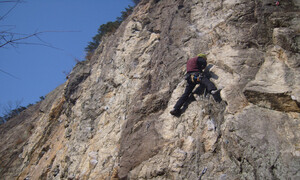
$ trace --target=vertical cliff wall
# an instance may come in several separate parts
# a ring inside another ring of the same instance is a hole
[[[6,179],[170,179],[300,179],[300,60],[300,17],[299,12],[300,4],[298,0],[281,1],[277,7],[272,0],[221,0],[143,0],[135,9],[133,13],[120,27],[116,33],[104,39],[91,60],[78,63],[65,83],[46,96],[45,100],[25,111],[18,117],[1,126],[0,158],[1,162],[0,175]],[[180,117],[171,116],[169,112],[185,89],[184,73],[186,60],[201,52],[208,54],[208,70],[211,75],[211,79],[221,91],[222,102],[215,102],[212,97],[203,95],[200,91],[196,91],[185,106]]]

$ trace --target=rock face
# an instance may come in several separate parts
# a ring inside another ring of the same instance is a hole
[[[258,1],[232,0],[143,0],[135,9],[132,15],[123,23],[115,34],[106,38],[95,52],[91,60],[85,61],[76,65],[67,82],[46,96],[45,100],[25,111],[18,117],[0,126],[1,131],[0,154],[1,165],[0,174],[5,179],[201,179],[300,179],[300,13],[300,4],[298,0],[281,1],[278,7],[270,0]],[[171,116],[169,112],[183,92],[185,87],[184,73],[186,60],[201,52],[207,53],[211,79],[221,91],[222,102],[217,102],[197,90],[188,100],[180,117]]]

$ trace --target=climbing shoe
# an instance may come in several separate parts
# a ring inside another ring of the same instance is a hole
[[[174,107],[174,109],[170,111],[170,114],[174,116],[179,116],[180,114],[180,109],[175,109]]]
[[[221,90],[212,90],[211,93],[213,95],[217,93],[217,92]]]

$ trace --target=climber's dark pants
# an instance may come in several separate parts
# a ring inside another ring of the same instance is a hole
[[[190,74],[188,74],[186,80],[187,78],[187,85],[184,92],[180,98],[175,105],[174,108],[175,109],[179,110],[187,100],[192,92],[196,85],[196,83],[194,83],[191,81]],[[200,87],[201,85],[205,86],[206,90],[210,93],[212,90],[216,90],[217,89],[215,85],[206,77],[202,77],[201,80]]]

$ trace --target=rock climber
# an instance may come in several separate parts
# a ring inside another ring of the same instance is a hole
[[[187,67],[187,72],[186,76],[187,84],[184,92],[177,102],[174,107],[169,113],[175,116],[179,116],[180,114],[180,110],[184,103],[185,103],[195,87],[197,83],[198,84],[205,86],[206,89],[208,93],[212,94],[214,96],[220,95],[220,90],[217,90],[216,86],[206,77],[203,71],[206,68],[207,64],[207,59],[206,54],[198,54],[197,56],[188,60],[186,65]]]

